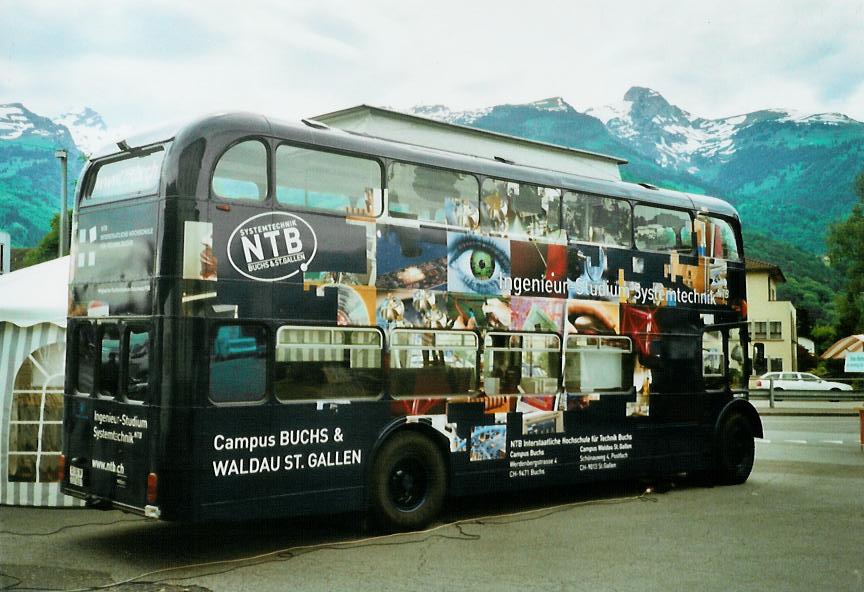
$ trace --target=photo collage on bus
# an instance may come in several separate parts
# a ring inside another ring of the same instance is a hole
[[[611,222],[591,229],[587,238],[611,244],[568,242],[568,227],[584,226],[575,214],[558,229],[561,191],[534,187],[535,211],[519,211],[518,183],[497,182],[481,199],[481,212],[464,201],[445,197],[442,210],[417,217],[400,213],[391,189],[389,217],[375,219],[358,206],[359,215],[338,217],[311,213],[236,209],[209,222],[185,222],[183,274],[188,281],[187,314],[235,317],[293,317],[302,323],[379,328],[389,341],[391,375],[389,387],[395,413],[415,416],[443,414],[455,394],[482,400],[488,414],[523,413],[524,429],[564,430],[560,411],[585,409],[601,399],[602,393],[636,392],[620,413],[630,416],[649,416],[652,384],[656,382],[657,343],[665,333],[692,333],[695,326],[723,321],[723,311],[742,306],[743,273],[730,273],[723,251],[720,228],[698,218],[692,226],[689,215],[651,220],[635,229],[642,251],[614,246],[630,235],[629,226],[621,230],[612,213]],[[269,298],[230,300],[236,281],[252,279],[272,287]],[[692,231],[700,248],[696,257],[668,249],[668,241],[690,244]],[[558,393],[562,349],[574,353],[564,358],[565,394]],[[460,341],[453,331],[477,331],[477,343]],[[479,385],[473,375],[481,343],[483,348]],[[498,435],[486,425],[483,441],[494,442]],[[359,194],[367,196],[382,192],[368,189]]]

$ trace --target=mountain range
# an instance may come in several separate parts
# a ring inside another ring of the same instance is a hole
[[[740,212],[746,229],[791,244],[811,253],[824,253],[824,234],[829,223],[847,216],[856,200],[852,187],[853,178],[864,169],[864,124],[839,113],[805,114],[783,109],[769,109],[718,119],[700,118],[670,103],[656,91],[642,87],[632,87],[618,104],[578,111],[559,96],[521,105],[501,105],[482,110],[454,112],[441,105],[413,107],[414,114],[439,120],[622,157],[630,162],[621,168],[624,179],[676,189],[713,195],[730,201]]]
[[[454,111],[442,105],[416,106],[407,111],[424,117],[569,147],[617,156],[629,162],[620,169],[625,180],[722,197],[732,203],[742,216],[749,255],[768,259],[784,268],[793,300],[809,299],[809,305],[816,310],[829,306],[837,280],[817,257],[825,251],[824,235],[830,222],[847,216],[857,199],[852,189],[853,178],[864,169],[864,124],[839,113],[806,114],[784,109],[768,109],[717,119],[698,117],[667,101],[661,94],[646,87],[632,87],[617,104],[591,108],[580,112],[559,96],[524,104],[504,104],[471,111]],[[70,197],[87,154],[116,136],[94,110],[85,108],[50,118],[35,114],[20,103],[0,105],[0,229],[10,232],[14,246],[32,246],[43,236],[59,206],[59,167],[53,151],[62,146],[69,151]]]

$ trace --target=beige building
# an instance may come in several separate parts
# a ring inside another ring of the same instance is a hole
[[[415,115],[367,105],[361,105],[317,116],[312,119],[331,127],[382,138],[495,160],[607,180],[621,181],[619,166],[628,161],[615,157],[526,139],[490,131],[447,123]]]
[[[797,371],[797,347],[796,310],[790,301],[777,300],[777,285],[786,281],[781,269],[776,265],[746,257],[745,265],[748,308],[748,317],[750,321],[750,353],[754,366],[754,374],[757,376],[769,371]],[[757,362],[756,352],[761,350],[766,362],[760,367]]]

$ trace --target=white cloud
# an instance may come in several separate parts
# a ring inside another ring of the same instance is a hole
[[[110,2],[7,0],[3,4],[6,40],[0,40],[0,102],[22,101],[31,108],[48,114],[66,110],[71,105],[86,103],[104,114],[109,125],[149,123],[229,108],[254,110],[284,117],[311,115],[364,102],[405,108],[418,103],[443,103],[455,108],[473,108],[506,102],[518,103],[560,94],[580,109],[618,101],[630,85],[649,86],[697,116],[722,117],[769,107],[785,107],[806,111],[840,111],[864,121],[864,59],[864,3],[854,0],[825,3],[815,10],[811,2],[682,1],[503,1],[412,3],[391,0],[359,3],[338,1],[172,3],[168,1]]]

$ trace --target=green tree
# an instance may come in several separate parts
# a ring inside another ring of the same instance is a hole
[[[828,252],[832,265],[838,277],[844,278],[844,285],[837,298],[837,336],[864,333],[864,170],[855,179],[853,187],[859,199],[858,203],[854,205],[852,211],[847,219],[831,225],[827,238]]]
[[[60,213],[56,213],[52,219],[50,230],[42,238],[37,245],[29,250],[25,256],[23,262],[23,267],[27,267],[57,258],[58,254],[58,238]],[[67,219],[71,221],[71,211]]]

